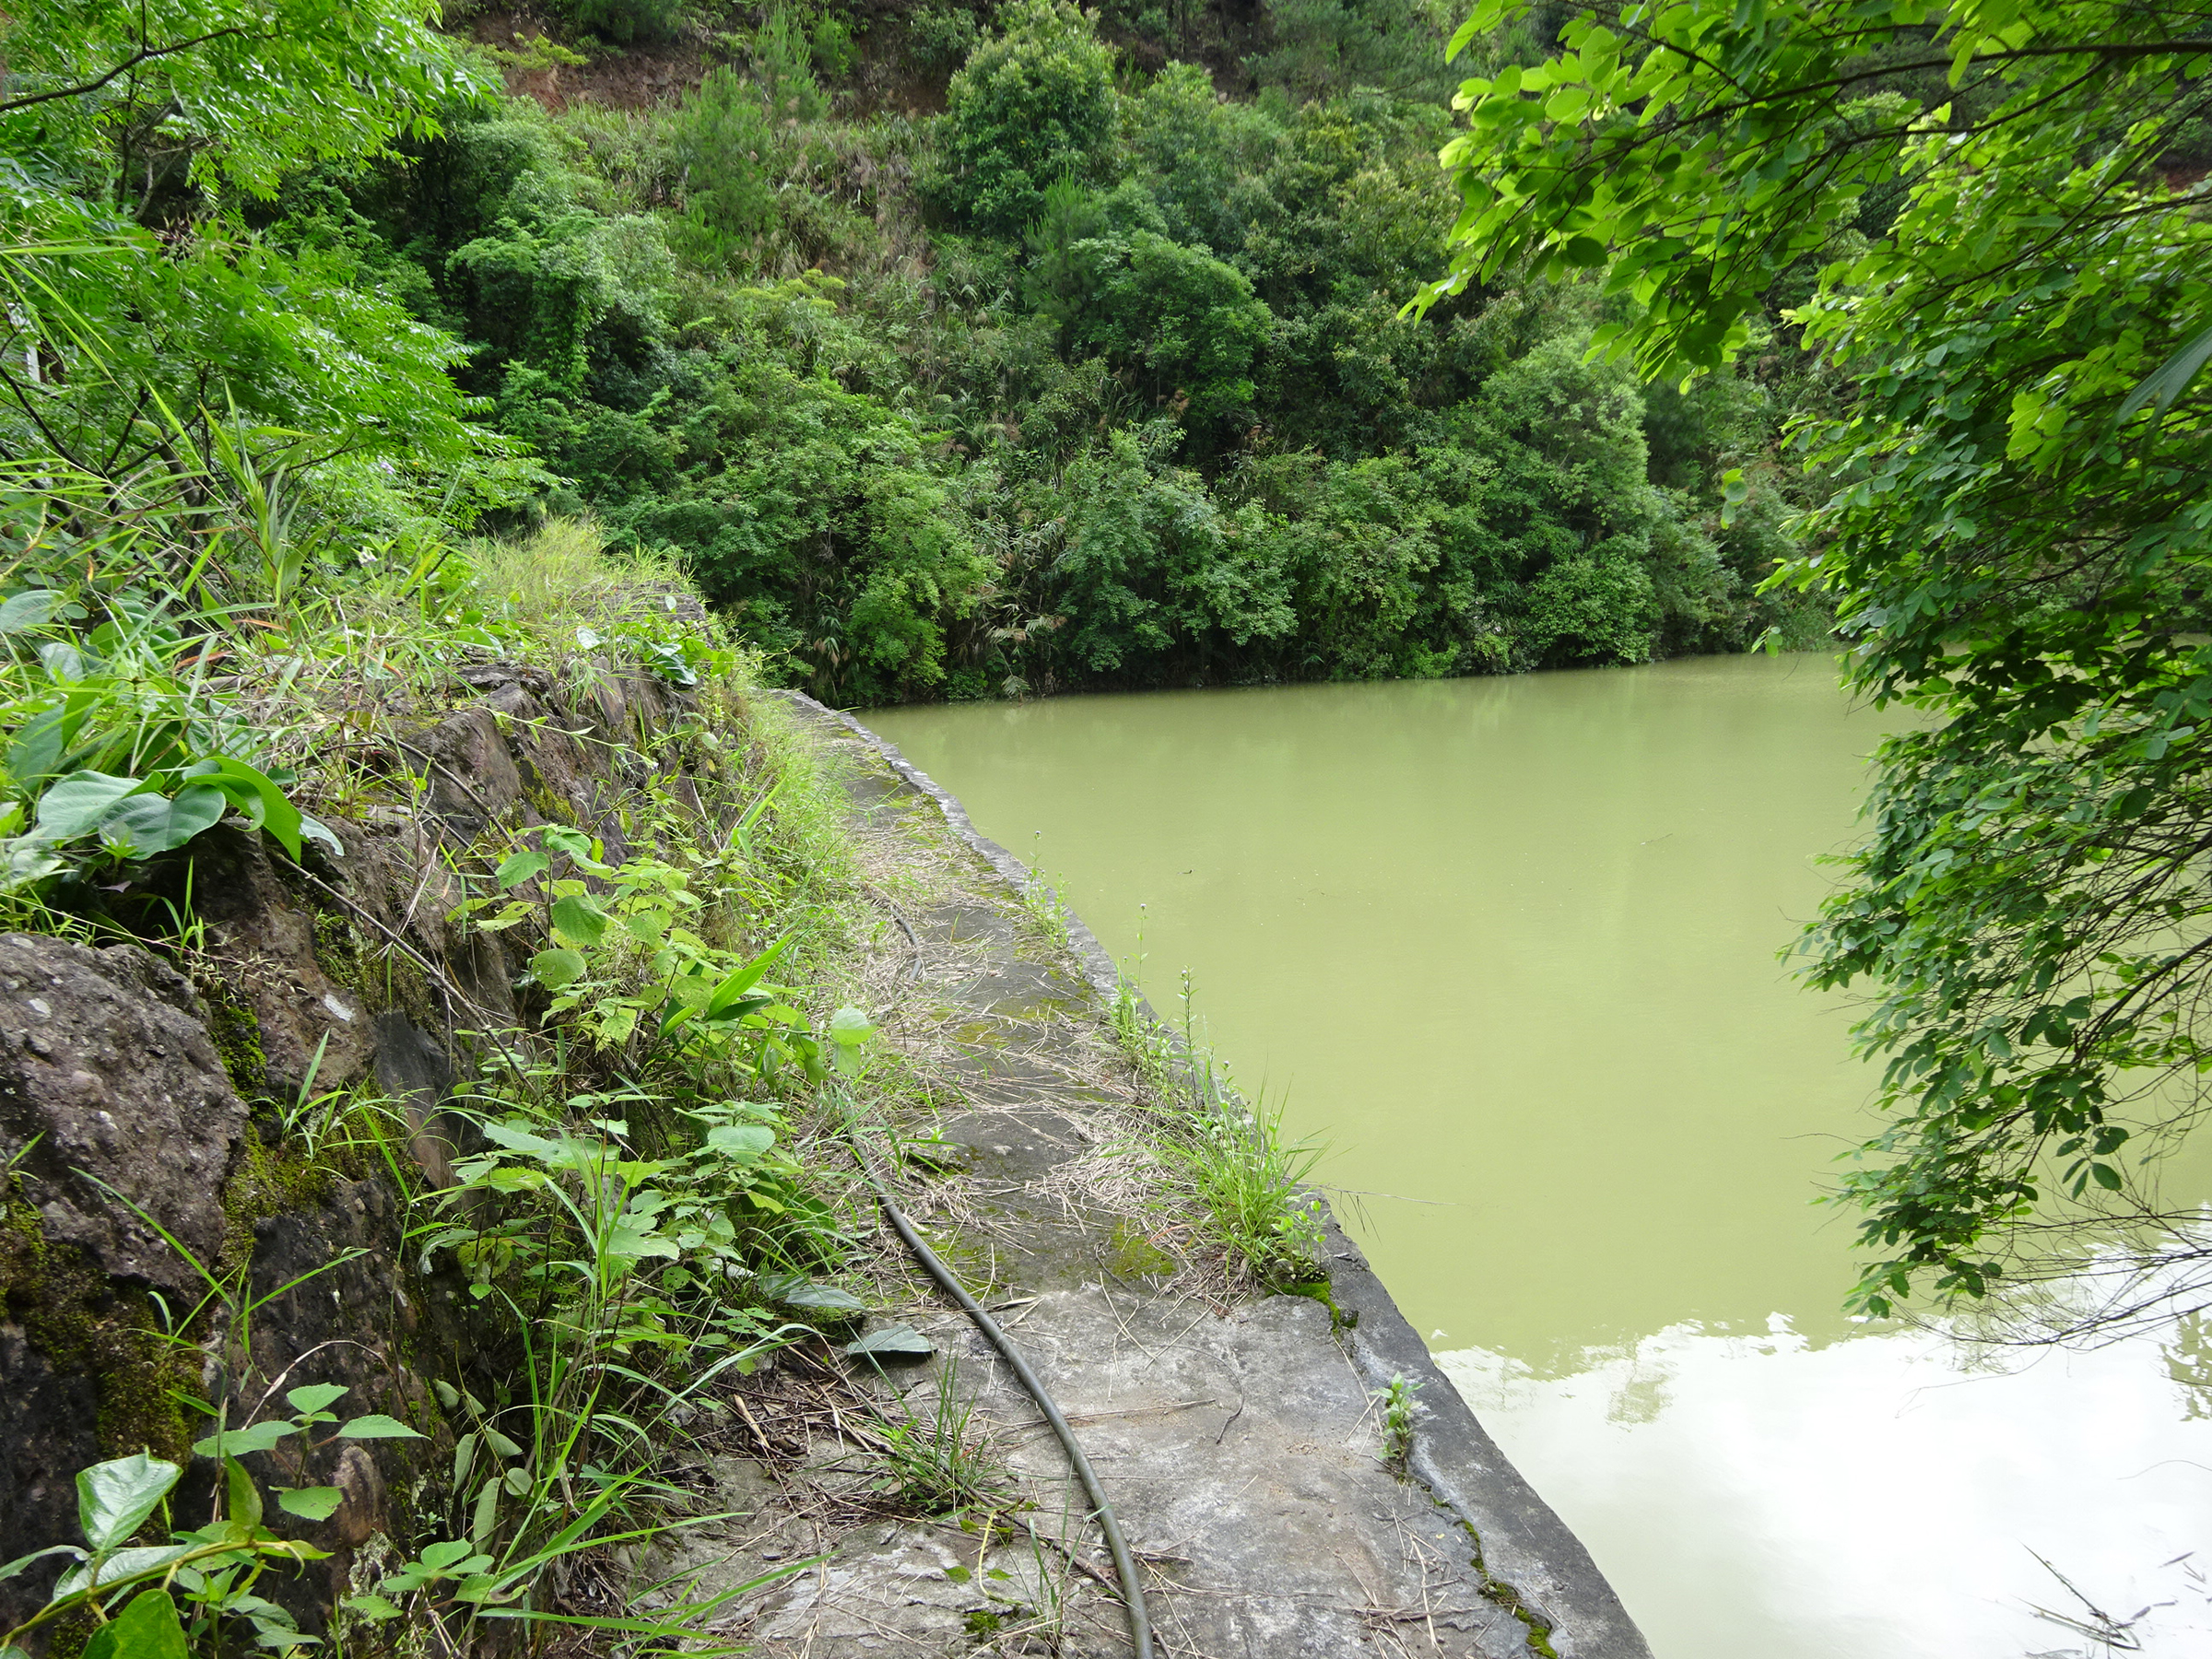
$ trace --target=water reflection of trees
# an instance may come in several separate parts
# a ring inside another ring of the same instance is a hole
[[[2181,1388],[2185,1419],[2212,1419],[2212,1324],[2203,1314],[2193,1314],[2178,1321],[2162,1347],[2170,1375]]]
[[[2029,1223],[2019,1227],[2006,1274],[1993,1294],[1978,1304],[1950,1304],[1938,1318],[1913,1323],[1940,1324],[1964,1343],[1991,1347],[2058,1345],[2093,1348],[2146,1335],[2158,1338],[2175,1380],[2192,1390],[2190,1416],[2212,1418],[2212,1205],[2180,1213],[2162,1210],[2152,1200],[2114,1197],[2102,1205],[2093,1231],[2077,1215],[2047,1223]]]

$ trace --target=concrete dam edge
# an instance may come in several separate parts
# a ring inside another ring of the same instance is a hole
[[[1584,1546],[1507,1458],[1433,1359],[1387,1289],[1330,1212],[1325,1222],[1331,1298],[1347,1323],[1345,1354],[1366,1388],[1380,1391],[1396,1376],[1419,1385],[1408,1472],[1470,1533],[1485,1576],[1548,1630],[1548,1644],[1563,1659],[1650,1659],[1650,1647]],[[1037,877],[1027,865],[977,830],[960,801],[854,715],[830,708],[798,691],[780,694],[812,715],[844,726],[905,782],[935,803],[953,835],[979,856],[1017,896]],[[1121,990],[1119,971],[1093,931],[1072,912],[1065,912],[1070,946],[1096,996],[1110,1004]]]

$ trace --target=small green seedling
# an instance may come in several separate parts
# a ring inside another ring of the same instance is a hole
[[[1394,1469],[1404,1469],[1412,1447],[1414,1418],[1414,1397],[1421,1384],[1408,1382],[1402,1374],[1394,1376],[1385,1389],[1376,1392],[1374,1397],[1381,1403],[1382,1461]]]
[[[308,1450],[317,1449],[337,1440],[423,1439],[421,1433],[384,1414],[369,1414],[343,1421],[327,1408],[350,1391],[343,1385],[317,1384],[290,1390],[285,1398],[298,1417],[267,1418],[236,1430],[224,1429],[194,1443],[192,1450],[197,1455],[229,1460],[254,1453],[271,1451],[293,1435],[310,1437],[320,1424],[340,1424],[335,1432],[317,1440],[309,1438]],[[288,1513],[308,1521],[325,1521],[338,1507],[343,1495],[335,1486],[277,1489],[278,1507]]]

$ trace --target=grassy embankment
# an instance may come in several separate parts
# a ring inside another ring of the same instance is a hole
[[[226,1198],[239,1219],[197,1309],[125,1310],[188,1416],[200,1351],[211,1341],[251,1377],[253,1217],[320,1202],[335,1181],[383,1175],[403,1199],[407,1254],[463,1293],[464,1344],[435,1386],[453,1461],[418,1498],[394,1568],[333,1612],[340,1624],[405,1618],[443,1625],[519,1608],[547,1616],[584,1595],[573,1559],[620,1535],[680,1524],[693,1501],[670,1475],[685,1446],[728,1417],[727,1386],[781,1350],[829,1366],[863,1313],[913,1300],[913,1281],[880,1238],[841,1130],[847,1114],[913,1126],[945,1100],[944,1085],[875,1037],[866,976],[894,899],[861,877],[843,795],[736,646],[665,561],[608,554],[589,530],[557,524],[519,543],[428,544],[406,562],[306,568],[287,538],[282,485],[231,461],[196,475],[206,488],[140,497],[50,468],[12,479],[6,722],[18,745],[52,743],[55,754],[17,770],[9,927],[143,945],[182,969],[226,1018],[224,1049],[242,1094],[265,1088],[219,952],[190,902],[195,842],[220,817],[258,825],[288,884],[321,912],[318,952],[369,1005],[449,1025],[468,1077],[450,1109],[462,1155],[441,1190],[409,1153],[406,1113],[366,1079],[253,1100],[257,1134]],[[638,737],[639,778],[595,827],[546,794],[466,824],[431,817],[419,733],[477,693],[460,674],[490,662],[540,666],[568,688],[639,667],[682,689],[687,713]],[[1135,1154],[1148,1183],[1243,1283],[1284,1283],[1312,1275],[1296,1175],[1215,1088],[1191,1100],[1159,1041],[1124,1007],[1118,1021],[1158,1107]],[[356,823],[396,811],[429,833],[455,925],[492,935],[517,972],[519,1019],[503,1029],[402,934],[346,900],[337,843]],[[942,1504],[929,1468],[974,1483],[961,1422],[877,1413],[891,1501]],[[243,1572],[204,1579],[183,1607],[195,1639],[255,1630],[283,1641],[289,1617],[251,1599]],[[680,1599],[650,1619],[676,1629],[700,1615]],[[217,1540],[197,1547],[230,1567],[253,1552]],[[250,1481],[231,1486],[229,1515],[258,1502]],[[315,1496],[282,1503],[312,1521]]]

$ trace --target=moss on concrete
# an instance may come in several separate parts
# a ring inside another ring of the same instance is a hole
[[[997,1253],[988,1234],[971,1231],[955,1227],[917,1225],[917,1230],[928,1245],[972,1294],[984,1300],[1003,1293],[1008,1288],[1001,1273]]]
[[[1124,1220],[1114,1227],[1108,1241],[1107,1266],[1120,1278],[1168,1278],[1177,1271],[1178,1264],[1173,1256],[1160,1248],[1140,1229]]]
[[[1480,1537],[1474,1525],[1463,1519],[1459,1524],[1473,1546],[1471,1564],[1482,1577],[1481,1596],[1512,1615],[1525,1629],[1527,1647],[1543,1659],[1560,1659],[1550,1639],[1551,1624],[1526,1606],[1515,1589],[1492,1575],[1485,1563]],[[1440,1510],[1448,1507],[1438,1501]]]
[[[1286,1283],[1281,1288],[1281,1293],[1302,1297],[1318,1302],[1329,1312],[1333,1331],[1340,1334],[1357,1326],[1359,1320],[1357,1310],[1347,1311],[1340,1307],[1334,1296],[1329,1279],[1324,1276]]]

